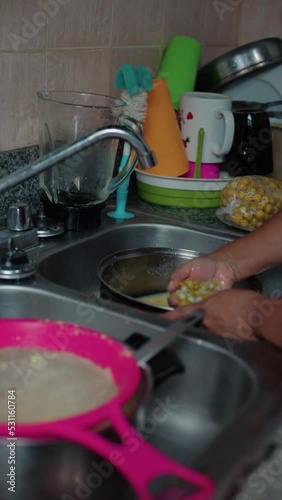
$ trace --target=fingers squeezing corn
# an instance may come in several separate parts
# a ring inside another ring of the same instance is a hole
[[[219,282],[215,280],[212,280],[208,282],[203,282],[196,280],[187,279],[179,283],[179,288],[174,292],[170,295],[177,298],[180,306],[198,303],[207,298],[213,294],[217,291],[221,290],[222,288]]]
[[[254,229],[260,226],[273,215],[277,212],[282,209],[282,182],[277,179],[260,176],[245,176],[235,178],[229,182],[221,192],[221,199],[224,215],[229,222],[234,223],[246,229]]]

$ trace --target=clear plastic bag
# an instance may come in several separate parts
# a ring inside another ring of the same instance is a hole
[[[252,230],[260,226],[277,212],[282,209],[282,181],[272,178],[261,176],[243,176],[232,179],[221,192],[221,213],[227,221],[243,228]]]

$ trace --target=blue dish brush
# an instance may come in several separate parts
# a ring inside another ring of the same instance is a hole
[[[117,72],[115,84],[116,88],[123,89],[120,97],[126,104],[125,114],[141,123],[145,120],[147,112],[147,105],[148,91],[152,90],[152,77],[150,71],[142,65],[134,69],[130,64],[125,64]],[[126,211],[126,207],[130,177],[129,177],[120,185],[116,192],[116,207],[114,211],[108,212],[107,216],[119,219],[128,219],[135,216],[132,212]],[[125,141],[123,150],[123,154],[120,165],[119,170],[123,169],[126,164],[131,153],[131,146]]]

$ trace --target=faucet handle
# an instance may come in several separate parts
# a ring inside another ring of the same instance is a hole
[[[36,272],[36,267],[33,262],[30,262],[27,255],[24,251],[17,248],[15,238],[10,237],[8,241],[8,247],[5,255],[1,258],[0,265],[0,280],[17,280],[32,277]]]
[[[15,231],[19,232],[29,230],[33,228],[32,216],[30,208],[28,204],[24,202],[18,202],[20,203],[15,203],[10,206],[7,213],[7,220],[6,227],[11,231]]]

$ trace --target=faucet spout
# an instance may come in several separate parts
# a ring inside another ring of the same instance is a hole
[[[18,170],[0,179],[0,194],[14,187],[32,177],[39,174],[52,167],[79,153],[83,150],[102,140],[119,138],[129,143],[136,152],[142,168],[146,169],[156,165],[157,161],[155,156],[141,136],[137,136],[131,129],[120,126],[109,126],[97,130],[91,134],[71,144],[62,147],[46,155]]]

